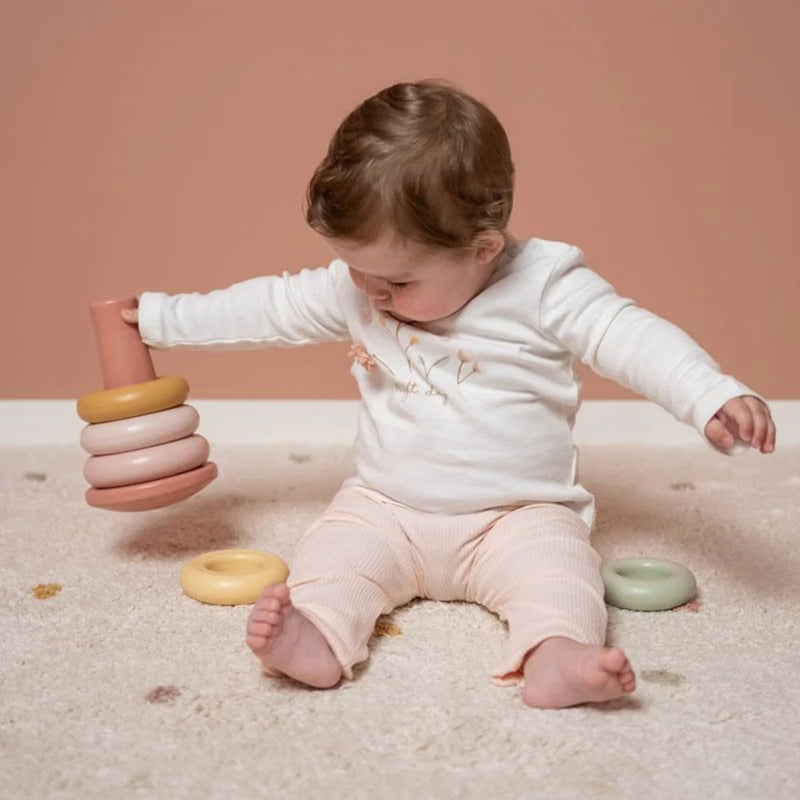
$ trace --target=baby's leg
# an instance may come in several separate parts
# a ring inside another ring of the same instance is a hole
[[[552,708],[609,700],[635,690],[635,677],[626,656],[621,650],[604,647],[607,619],[603,586],[599,571],[600,559],[589,543],[589,529],[579,516],[566,507],[553,504],[541,504],[512,511],[496,523],[478,546],[469,585],[470,598],[486,606],[509,622],[509,640],[506,656],[492,676],[500,682],[524,676],[523,701],[533,707]]]
[[[247,642],[269,671],[287,675],[309,685],[322,688],[335,685],[341,677],[352,678],[352,666],[368,657],[367,644],[379,615],[407,602],[417,595],[418,584],[409,545],[401,527],[391,513],[391,507],[358,490],[341,490],[324,514],[301,538],[293,558],[288,583],[268,586],[249,617]]]

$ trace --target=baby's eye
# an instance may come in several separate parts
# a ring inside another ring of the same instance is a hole
[[[389,282],[391,288],[394,289],[399,289],[407,287],[409,282]]]

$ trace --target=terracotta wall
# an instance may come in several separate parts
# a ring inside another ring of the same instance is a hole
[[[618,290],[684,327],[728,369],[771,398],[800,398],[797,309],[800,304],[800,279],[794,244],[800,195],[797,156],[800,137],[800,82],[796,44],[800,7],[792,0],[541,0],[367,2],[363,0],[282,4],[265,0],[70,0],[4,0],[0,6],[0,266],[0,397],[72,397],[99,387],[100,380],[86,307],[90,301],[149,290],[206,290],[254,275],[328,262],[328,250],[303,223],[304,186],[340,119],[361,99],[395,80],[444,76],[486,101],[507,125],[519,175],[513,232],[576,242]],[[187,376],[194,397],[353,397],[345,346],[225,354],[157,353],[156,370]],[[630,396],[592,375],[585,384],[588,398]]]

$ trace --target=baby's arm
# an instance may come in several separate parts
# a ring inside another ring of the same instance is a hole
[[[195,347],[214,350],[271,346],[293,346],[348,339],[347,326],[341,309],[336,286],[341,276],[331,268],[308,269],[293,275],[259,277],[205,294],[194,293],[170,296],[162,293],[146,292],[139,296],[139,308],[121,312],[127,322],[138,325],[141,337],[146,344],[158,348]]]
[[[774,447],[775,430],[767,406],[752,390],[732,377],[722,373],[712,358],[683,330],[617,294],[609,283],[586,267],[580,250],[574,248],[554,267],[542,296],[540,321],[543,329],[600,375],[611,378],[656,402],[682,421],[693,426],[717,446],[728,449],[736,436],[767,453]]]

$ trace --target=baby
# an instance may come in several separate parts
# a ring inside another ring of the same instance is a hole
[[[150,347],[241,348],[351,341],[352,372],[361,394],[354,476],[348,478],[323,514],[298,541],[287,583],[268,586],[248,617],[246,641],[269,673],[287,675],[311,687],[330,687],[353,676],[353,666],[364,660],[377,617],[417,597],[481,603],[508,623],[508,643],[491,676],[496,682],[522,681],[522,700],[531,707],[556,708],[609,700],[635,690],[635,674],[623,650],[605,647],[607,617],[599,558],[590,543],[594,498],[579,482],[577,452],[570,433],[580,404],[576,360],[655,401],[723,450],[742,440],[765,454],[774,450],[775,430],[767,405],[748,388],[728,375],[683,331],[616,294],[612,286],[588,268],[577,247],[542,239],[514,240],[508,232],[514,172],[508,140],[499,120],[481,103],[449,85],[427,81],[394,85],[361,103],[340,125],[307,190],[307,221],[323,237],[335,257],[329,266],[251,279],[205,295],[142,294],[137,311],[123,312]]]

